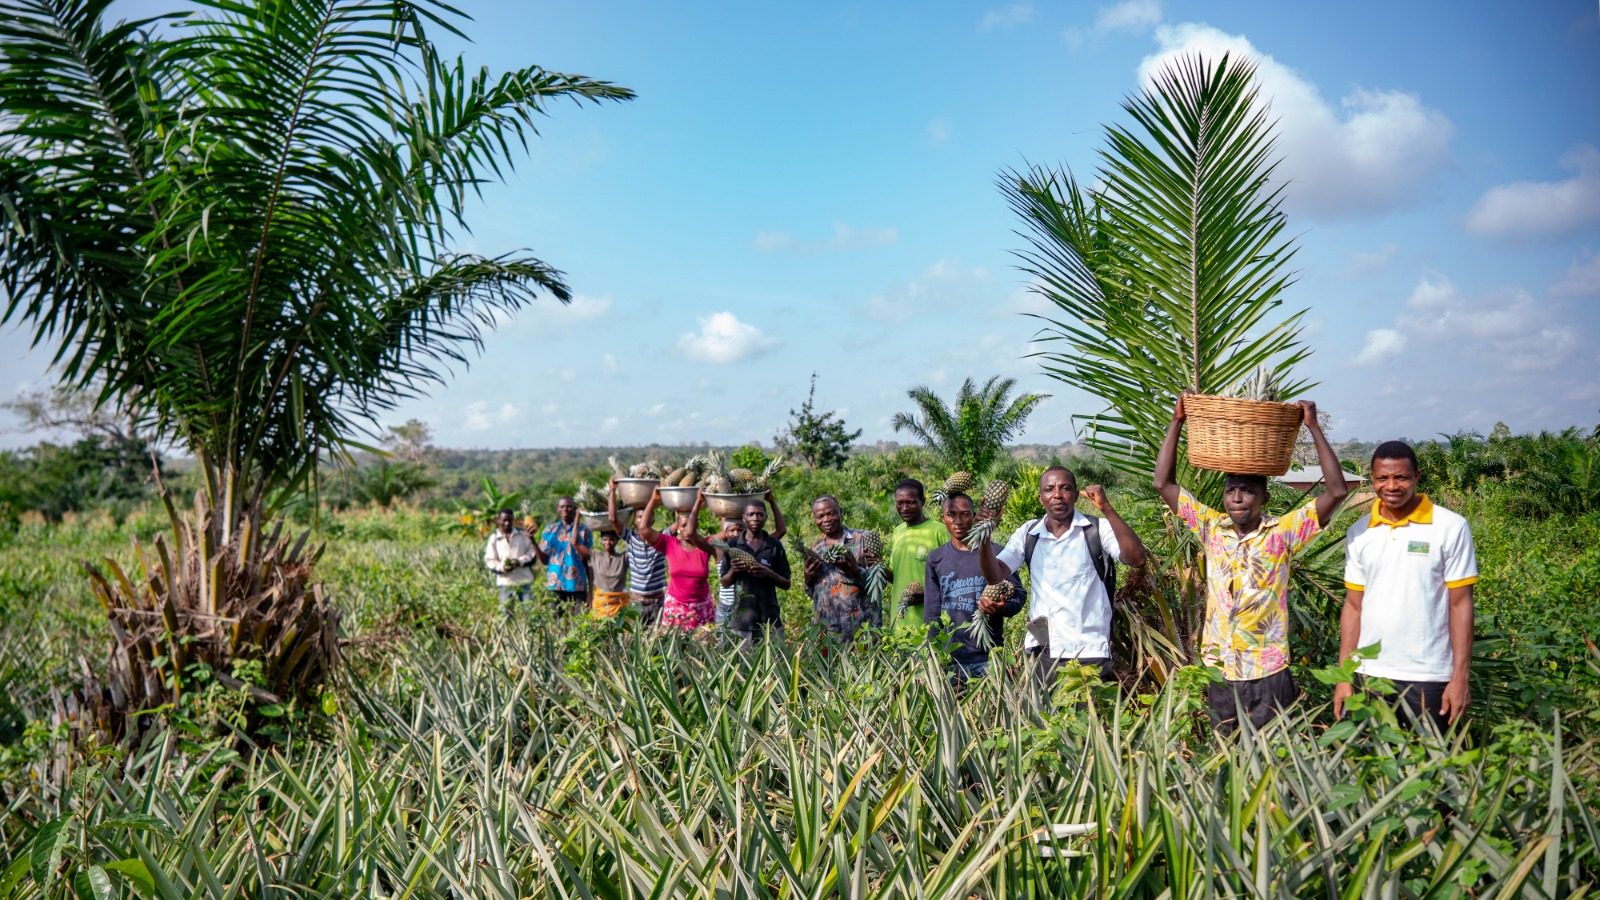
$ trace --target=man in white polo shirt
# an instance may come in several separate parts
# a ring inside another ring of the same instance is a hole
[[[1389,679],[1399,692],[1401,717],[1421,729],[1424,718],[1441,732],[1460,718],[1470,702],[1469,671],[1473,633],[1473,587],[1479,579],[1470,528],[1464,518],[1416,493],[1418,470],[1414,449],[1401,441],[1388,441],[1375,448],[1370,481],[1377,494],[1370,513],[1351,526],[1346,537],[1345,599],[1341,615],[1340,662],[1344,661],[1360,647],[1381,644],[1377,658],[1363,660],[1357,670],[1363,676]],[[1344,701],[1355,689],[1348,683],[1334,687],[1334,715],[1342,717]]]
[[[1034,675],[1047,695],[1060,661],[1070,659],[1100,669],[1102,679],[1111,680],[1110,628],[1112,616],[1111,601],[1104,578],[1109,560],[1140,567],[1147,559],[1143,544],[1112,506],[1100,485],[1091,485],[1084,493],[1104,518],[1086,516],[1075,509],[1079,494],[1074,473],[1063,466],[1051,466],[1041,474],[1038,497],[1047,515],[1021,525],[998,554],[987,539],[980,546],[980,567],[988,584],[1002,582],[1026,564],[1030,570],[1030,628],[1024,646],[1038,657]],[[1048,635],[1042,643],[1035,631]]]

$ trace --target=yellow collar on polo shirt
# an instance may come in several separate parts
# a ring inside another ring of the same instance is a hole
[[[1433,505],[1427,495],[1421,495],[1417,504],[1411,512],[1397,520],[1390,519],[1383,514],[1382,500],[1374,500],[1372,505],[1370,521],[1370,526],[1387,525],[1394,527],[1402,527],[1410,523],[1425,524],[1431,524],[1433,517]]]

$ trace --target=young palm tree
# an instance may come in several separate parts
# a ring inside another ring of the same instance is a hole
[[[950,469],[985,474],[1003,457],[1005,443],[1020,432],[1036,406],[1050,395],[1033,393],[1010,397],[1017,380],[993,375],[980,389],[969,377],[959,388],[954,404],[949,407],[928,387],[920,386],[907,391],[920,414],[897,413],[891,421],[895,431],[909,431],[926,444]]]
[[[1218,393],[1265,363],[1286,371],[1310,352],[1299,342],[1301,312],[1276,315],[1293,276],[1287,267],[1296,249],[1283,235],[1282,184],[1274,185],[1273,128],[1264,104],[1259,101],[1252,65],[1226,57],[1215,63],[1189,56],[1162,71],[1147,90],[1123,104],[1135,124],[1108,126],[1108,146],[1100,151],[1099,188],[1084,190],[1069,172],[1036,167],[1004,174],[1000,187],[1026,227],[1027,248],[1017,253],[1036,290],[1060,309],[1062,319],[1044,317],[1042,339],[1059,347],[1040,354],[1046,372],[1101,399],[1107,407],[1089,419],[1088,442],[1129,475],[1149,476],[1177,394],[1186,391]],[[1184,480],[1204,496],[1220,490],[1220,475],[1187,471]],[[1284,397],[1303,392],[1305,382],[1289,381]]]
[[[526,253],[487,258],[452,248],[470,198],[511,166],[551,101],[628,100],[632,92],[607,83],[528,67],[496,76],[440,55],[428,35],[433,27],[457,34],[463,15],[438,0],[196,0],[192,10],[138,21],[107,21],[110,0],[7,0],[0,22],[0,283],[7,299],[0,322],[21,321],[40,343],[59,344],[57,359],[67,383],[103,385],[102,401],[136,398],[162,432],[191,450],[205,482],[192,529],[173,517],[178,552],[135,580],[94,576],[125,652],[113,655],[131,680],[154,685],[135,701],[160,700],[162,677],[149,678],[152,657],[167,661],[176,683],[188,662],[224,663],[229,652],[267,647],[279,636],[325,632],[330,616],[293,605],[306,597],[304,570],[315,554],[259,535],[262,511],[315,476],[319,460],[347,455],[376,414],[441,379],[499,314],[521,309],[540,293],[569,298],[561,273]],[[152,622],[170,634],[254,616],[259,592],[276,603],[272,628],[238,627],[211,659],[185,642],[151,655]],[[288,690],[319,677],[291,660],[279,681]]]

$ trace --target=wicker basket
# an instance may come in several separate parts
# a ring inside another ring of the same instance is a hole
[[[750,502],[764,499],[764,493],[735,493],[725,494],[707,492],[705,496],[705,508],[718,518],[740,518]]]
[[[659,489],[662,505],[673,512],[686,513],[692,510],[700,489],[696,486],[688,486],[686,487],[663,487]]]
[[[1288,471],[1303,418],[1300,405],[1207,395],[1186,395],[1184,399],[1188,436],[1188,459],[1192,466],[1229,473],[1276,476]]]
[[[659,479],[649,478],[617,478],[616,483],[619,502],[624,505],[637,508],[643,508],[650,498],[652,492],[659,483]]]

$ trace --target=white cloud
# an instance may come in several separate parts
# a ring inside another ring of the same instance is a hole
[[[1154,27],[1161,23],[1163,17],[1161,0],[1122,0],[1124,1],[1100,9],[1097,14],[1094,26],[1096,32],[1103,34],[1118,31],[1143,31]]]
[[[738,320],[733,313],[724,311],[698,318],[699,332],[681,334],[678,349],[694,361],[715,364],[725,364],[756,356],[776,348],[780,342],[753,326]]]
[[[1158,0],[1124,0],[1099,9],[1093,25],[1087,28],[1078,26],[1070,27],[1063,32],[1063,38],[1075,49],[1080,47],[1091,38],[1100,38],[1116,32],[1144,32],[1160,24],[1163,18],[1162,3]]]
[[[1405,335],[1395,329],[1387,328],[1368,330],[1361,352],[1351,361],[1355,365],[1366,365],[1379,362],[1390,357],[1399,355],[1405,348],[1407,341]]]
[[[957,261],[945,259],[937,261],[917,277],[885,293],[868,298],[863,311],[868,318],[878,321],[903,321],[915,315],[977,302],[982,299],[980,287],[989,277],[988,269],[980,267],[967,268]]]
[[[784,231],[759,231],[753,241],[754,249],[763,252],[787,252],[805,254],[859,250],[891,245],[898,241],[898,230],[894,227],[857,229],[844,223],[835,223],[831,237],[815,240],[801,240]]]
[[[1025,24],[1033,20],[1035,11],[1031,5],[1026,3],[1014,3],[1000,8],[990,9],[985,12],[979,26],[981,31],[1006,30]]]
[[[534,313],[542,323],[566,323],[598,319],[608,314],[613,306],[613,299],[608,296],[596,296],[579,293],[574,295],[569,303],[563,304],[553,300],[549,301],[540,300],[535,304]]]
[[[926,129],[928,138],[934,144],[945,142],[950,137],[950,125],[944,118],[933,118],[928,124]]]
[[[1515,240],[1571,235],[1600,222],[1600,150],[1584,143],[1566,154],[1561,159],[1562,167],[1576,172],[1571,178],[1552,182],[1516,182],[1491,188],[1480,198],[1466,217],[1465,224],[1468,231],[1477,235]]]
[[[621,422],[620,418],[613,415],[605,418],[602,422],[600,431],[605,432],[610,432],[614,431],[620,426]]]
[[[1580,259],[1573,262],[1561,279],[1552,286],[1551,291],[1552,295],[1560,297],[1600,297],[1600,253],[1590,252]]]
[[[1386,270],[1399,250],[1398,244],[1388,243],[1374,250],[1349,253],[1349,262],[1343,273],[1343,278],[1352,279],[1378,274]]]
[[[509,403],[502,404],[497,410],[491,412],[487,401],[474,401],[465,408],[466,417],[462,425],[463,430],[471,432],[485,431],[511,424],[519,418],[521,411],[520,407]]]
[[[1442,113],[1425,105],[1417,95],[1397,90],[1354,89],[1339,100],[1337,108],[1323,97],[1319,89],[1294,70],[1255,48],[1245,36],[1228,34],[1207,24],[1185,23],[1159,26],[1155,31],[1159,50],[1143,59],[1139,69],[1140,83],[1147,86],[1165,67],[1184,56],[1198,53],[1214,63],[1225,54],[1254,61],[1261,97],[1271,103],[1271,115],[1278,119],[1279,175],[1289,178],[1285,204],[1297,212],[1325,218],[1386,212],[1413,201],[1426,179],[1448,161],[1448,148],[1455,128]]]
[[[1404,336],[1429,342],[1460,357],[1479,360],[1475,372],[1488,376],[1551,370],[1563,364],[1580,343],[1573,325],[1552,318],[1549,302],[1539,304],[1528,292],[1518,289],[1491,292],[1480,296],[1466,296],[1442,275],[1423,275],[1405,303],[1408,311],[1397,318],[1396,327]]]
[[[603,372],[608,375],[613,375],[618,373],[619,369],[619,365],[615,356],[611,353],[604,353],[601,363]]]

